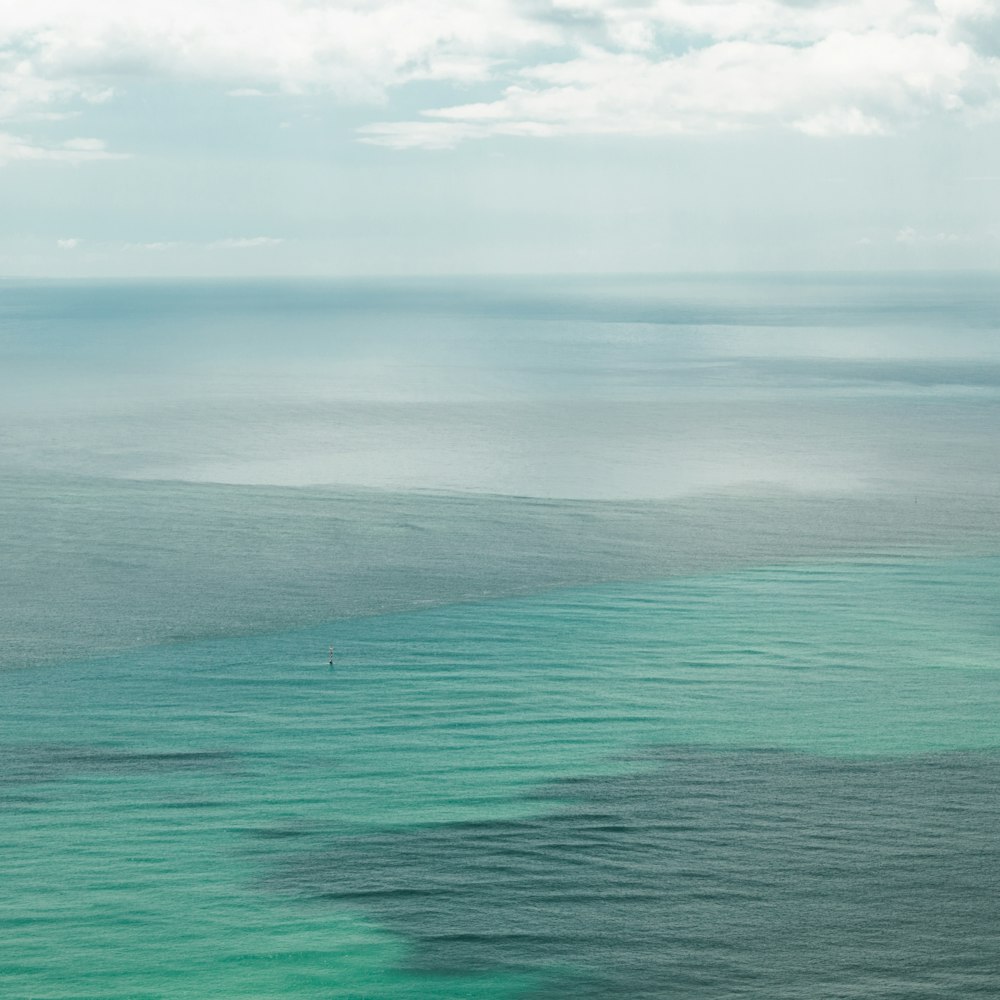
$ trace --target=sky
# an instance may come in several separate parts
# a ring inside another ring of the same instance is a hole
[[[1000,3],[994,0],[176,0],[34,0],[0,5],[0,275],[36,277],[350,275],[996,268],[1000,263]]]

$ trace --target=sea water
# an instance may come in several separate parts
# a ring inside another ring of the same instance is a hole
[[[0,706],[0,991],[13,998],[332,997],[994,997],[1000,990],[1000,910],[996,904],[1000,685],[997,656],[1000,297],[986,275],[929,276],[254,283],[0,285],[0,524]]]

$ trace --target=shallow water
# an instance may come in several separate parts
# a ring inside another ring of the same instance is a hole
[[[995,667],[1000,560],[981,559],[760,569],[656,584],[605,587],[340,622],[322,629],[146,648],[108,659],[5,674],[4,821],[6,979],[16,996],[431,996],[575,995],[985,996],[996,990],[996,778],[1000,684]],[[331,636],[338,647],[333,670],[322,662]]]
[[[997,291],[984,275],[901,278],[739,278],[557,282],[0,285],[0,635],[0,873],[0,993],[14,998],[389,997],[995,997],[1000,991],[997,890],[998,645],[1000,360]]]

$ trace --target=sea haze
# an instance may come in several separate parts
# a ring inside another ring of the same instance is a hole
[[[1000,288],[987,274],[719,276],[399,281],[0,283],[0,802],[0,855],[7,899],[0,914],[0,994],[16,998],[559,998],[952,998],[1000,996],[995,828],[1000,705],[996,595],[1000,579]]]
[[[394,490],[431,489],[579,499],[659,498],[764,487],[823,493],[924,486],[945,477],[989,490],[996,485],[991,457],[1000,351],[992,332],[999,302],[987,276],[890,279],[642,279],[383,284],[367,283],[5,284],[0,298],[4,433],[1,456],[7,468],[105,477],[243,484],[363,486]]]
[[[997,536],[1000,345],[995,336],[1000,296],[989,276],[732,277],[372,282],[3,283],[0,287],[0,509],[7,666],[189,636],[224,634],[558,585],[665,575],[800,556],[944,546],[988,547]]]

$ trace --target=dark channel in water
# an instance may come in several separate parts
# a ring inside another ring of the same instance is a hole
[[[232,773],[238,765],[238,755],[217,750],[146,750],[112,749],[82,744],[21,743],[4,745],[0,765],[0,809],[31,803],[58,803],[66,797],[65,783],[78,783],[88,778],[113,782],[141,776],[157,776],[180,772],[196,775],[200,772]]]
[[[805,558],[817,560],[880,552],[921,552],[945,544],[973,551],[993,551],[1000,536],[996,492],[959,494],[953,480],[944,480],[940,495],[799,495],[782,491],[637,502],[554,501],[535,498],[156,483],[10,478],[0,479],[0,520],[10,528],[0,534],[0,631],[5,637],[0,669],[28,666],[201,637],[259,633],[317,622],[613,580],[655,579]]]
[[[994,754],[951,753],[891,758],[829,758],[778,751],[722,751],[695,747],[658,750],[649,769],[625,776],[562,781],[539,794],[553,803],[553,811],[535,818],[426,826],[340,837],[292,856],[267,882],[268,889],[363,912],[412,941],[412,972],[457,973],[496,969],[567,970],[534,996],[605,998],[907,998],[995,997],[1000,995],[1000,757]]]

